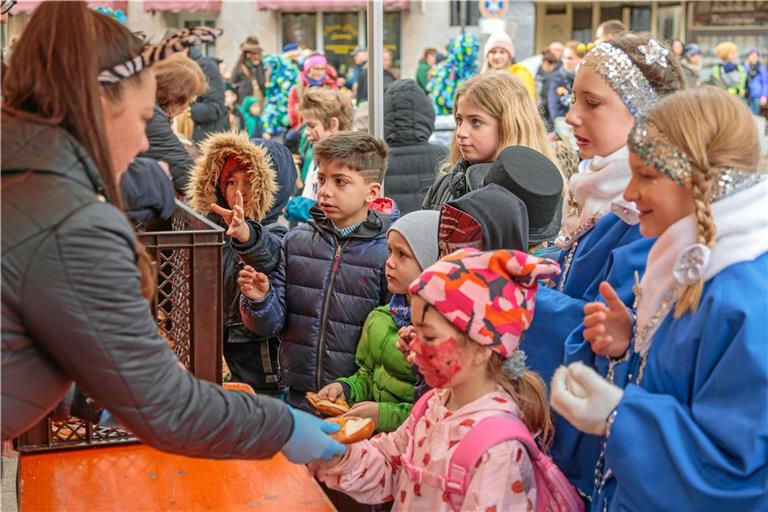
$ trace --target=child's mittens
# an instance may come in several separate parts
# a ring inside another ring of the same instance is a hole
[[[245,266],[240,272],[237,282],[243,295],[251,300],[260,301],[264,299],[269,291],[270,285],[267,275],[256,271],[252,266]]]

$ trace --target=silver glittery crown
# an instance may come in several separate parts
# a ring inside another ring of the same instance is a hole
[[[642,159],[645,164],[651,166],[666,175],[681,187],[692,178],[692,162],[687,154],[669,141],[666,135],[654,124],[645,118],[641,116],[636,122],[628,137],[628,149]],[[746,171],[733,168],[723,167],[718,169],[717,177],[712,189],[712,198],[713,202],[750,187],[762,181],[767,176],[754,172]]]
[[[655,103],[658,98],[657,93],[640,70],[633,62],[627,54],[620,49],[607,42],[601,42],[585,56],[581,65],[588,66],[595,70],[618,95],[630,113],[636,118],[648,107]]]

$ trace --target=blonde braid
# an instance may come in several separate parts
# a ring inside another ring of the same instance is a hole
[[[702,171],[694,167],[692,175],[693,193],[697,223],[697,242],[711,248],[715,245],[716,228],[711,209],[711,198],[713,186],[719,169],[707,165],[706,170]],[[674,317],[679,318],[688,311],[695,312],[699,305],[704,283],[704,276],[701,276],[697,282],[687,287],[683,292],[675,307]]]

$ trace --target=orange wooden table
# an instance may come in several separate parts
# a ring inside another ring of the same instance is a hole
[[[152,510],[175,511],[228,511],[253,510],[276,511],[334,511],[333,507],[305,467],[291,464],[280,454],[267,461],[226,461],[192,458],[168,454],[140,444],[83,449],[23,455],[19,463],[19,489],[21,512],[54,511],[148,511]]]

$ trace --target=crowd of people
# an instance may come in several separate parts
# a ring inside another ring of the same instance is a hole
[[[768,217],[768,181],[753,112],[766,104],[766,72],[755,50],[742,67],[736,46],[721,44],[712,78],[719,86],[700,84],[695,77],[699,47],[628,32],[618,21],[600,25],[594,43],[551,43],[534,71],[516,61],[513,41],[504,33],[491,34],[483,48],[469,33],[453,38],[443,59],[434,48],[425,51],[416,80],[399,78],[384,54],[384,140],[359,129],[367,92],[364,48],[355,49],[356,68],[341,78],[323,55],[288,46],[281,55],[265,56],[256,37],[249,37],[231,74],[199,50],[221,33],[205,27],[176,31],[150,46],[119,22],[80,3],[46,2],[36,9],[4,73],[2,86],[3,296],[2,437],[17,437],[52,409],[74,382],[150,446],[191,456],[264,459],[280,451],[293,463],[306,464],[340,510],[762,510],[768,508]],[[149,311],[156,271],[132,231],[131,222],[171,215],[175,197],[223,228],[224,357],[232,380],[249,384],[257,394],[230,391],[198,380],[178,364]],[[376,435],[346,446],[329,437],[340,425],[322,420],[306,396],[352,405],[345,416],[372,420]],[[456,125],[448,148],[430,141],[437,115],[448,111]]]

